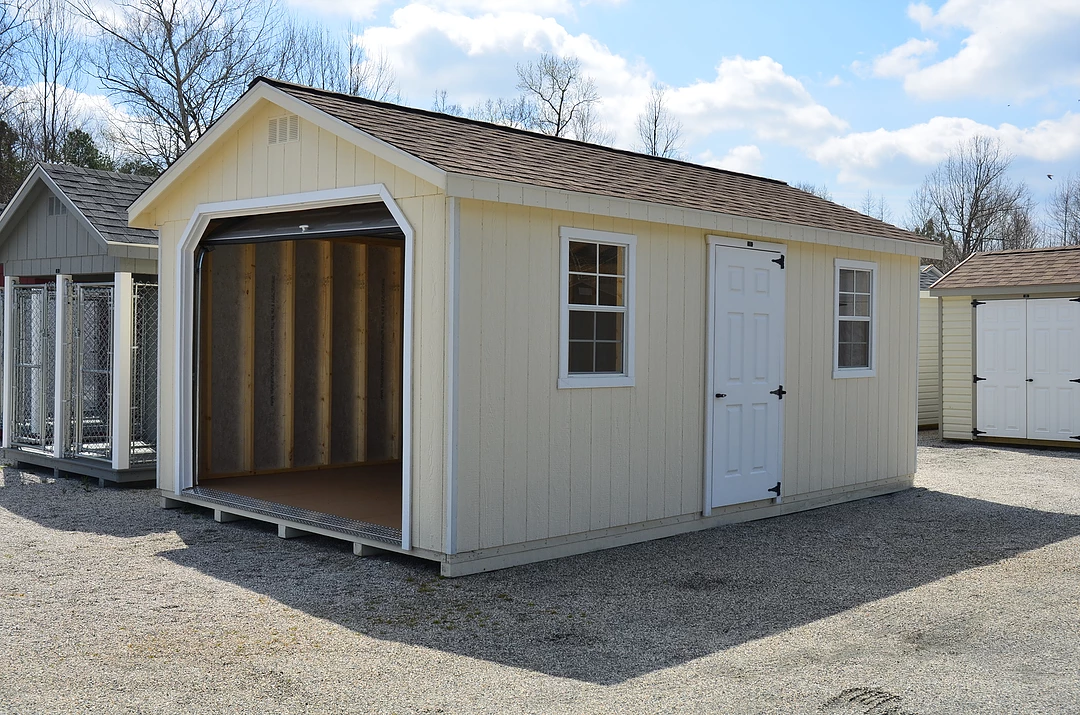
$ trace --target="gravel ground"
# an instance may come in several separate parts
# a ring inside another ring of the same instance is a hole
[[[153,490],[105,488],[67,478],[56,481],[6,467],[0,484],[0,713],[100,713],[771,712],[907,714],[953,713],[1080,713],[1080,453],[946,445],[924,434],[916,489],[894,495],[527,567],[453,580],[440,579],[433,564],[399,557],[356,558],[344,544],[315,536],[282,542],[268,526],[247,522],[216,524],[206,510],[159,510]]]

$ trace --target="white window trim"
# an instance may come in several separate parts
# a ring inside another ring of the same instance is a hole
[[[559,371],[558,388],[634,387],[635,303],[636,235],[567,227],[560,227],[560,267],[559,282],[560,304],[559,347]],[[626,298],[623,353],[624,361],[622,374],[602,375],[570,375],[568,370],[569,354],[569,244],[571,240],[626,246],[626,273],[624,289]]]
[[[832,294],[834,321],[833,354],[833,379],[876,377],[878,322],[878,263],[859,261],[836,258],[834,269],[834,281]],[[839,354],[839,333],[840,317],[839,313],[840,273],[841,268],[850,269],[871,271],[871,285],[870,354],[870,368],[840,368],[838,364]]]

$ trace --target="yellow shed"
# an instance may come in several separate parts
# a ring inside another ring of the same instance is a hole
[[[940,257],[939,245],[776,181],[261,79],[130,208],[131,224],[161,231],[161,415],[159,482],[165,506],[193,503],[214,509],[217,519],[252,518],[277,523],[282,537],[315,532],[352,541],[358,554],[379,548],[436,560],[445,575],[465,574],[791,512],[907,488],[915,471],[919,260]]]
[[[929,292],[941,301],[942,400],[943,408],[942,434],[946,439],[1036,442],[1057,446],[1080,444],[1080,246],[974,253],[936,282]]]

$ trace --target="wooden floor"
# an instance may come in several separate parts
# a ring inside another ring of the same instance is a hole
[[[200,486],[271,502],[343,517],[354,520],[400,529],[402,512],[402,475],[400,463],[380,465],[355,466],[260,475],[253,475],[206,479],[200,481]]]

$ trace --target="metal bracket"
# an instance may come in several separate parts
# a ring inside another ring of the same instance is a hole
[[[1080,435],[1078,435],[1070,437],[1070,439],[1079,440],[1080,440]]]
[[[984,431],[978,430],[977,428],[973,428],[972,431],[972,436],[973,438],[977,438],[978,436],[987,433]]]
[[[779,498],[781,493],[781,482],[777,482],[774,487],[767,490],[776,494],[776,498]]]
[[[1075,378],[1077,379],[1071,379],[1070,382],[1076,383],[1080,383],[1080,378]]]
[[[785,268],[785,255],[781,255],[777,258],[772,260],[772,262],[777,263],[781,269]]]
[[[770,391],[770,395],[771,394],[777,395],[779,399],[783,399],[784,394],[788,394],[786,390],[784,390],[783,385],[780,385],[777,390]]]
[[[972,307],[976,307],[979,305],[985,304],[985,301],[981,301],[973,299],[971,302]]]
[[[984,381],[988,379],[986,378],[980,377],[976,375],[973,375],[973,383],[976,383],[980,381]]]
[[[1070,298],[1070,302],[1076,302],[1080,303],[1080,297],[1075,298],[1071,299]]]

